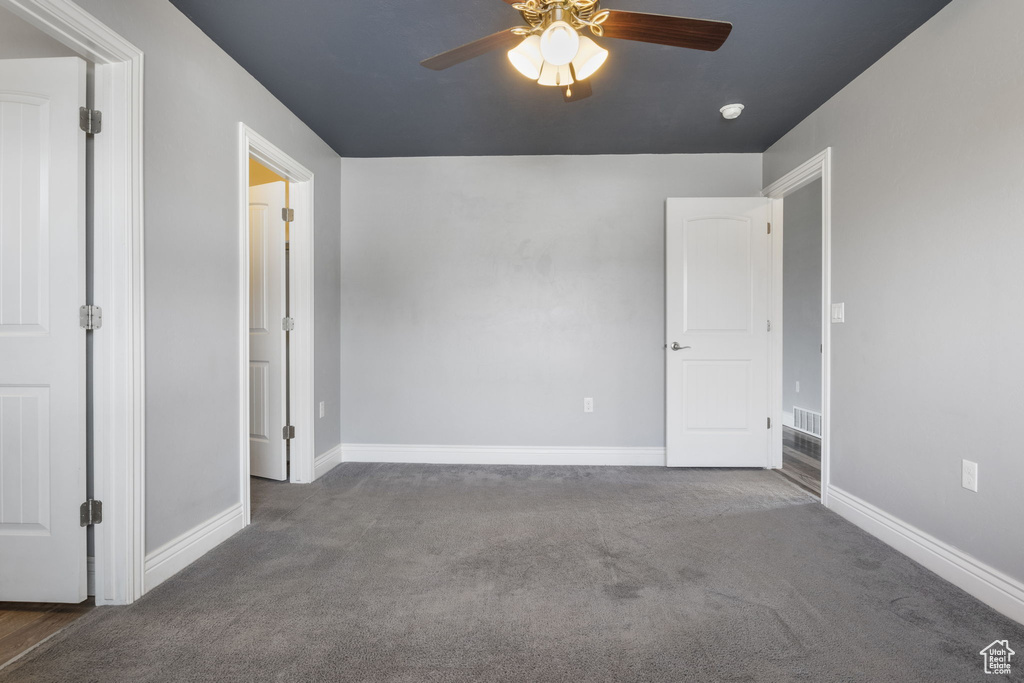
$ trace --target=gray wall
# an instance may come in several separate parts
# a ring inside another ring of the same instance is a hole
[[[794,405],[817,412],[821,411],[821,335],[822,299],[821,295],[822,223],[822,181],[818,180],[785,198],[784,204],[783,277],[784,309],[783,352],[783,409],[789,425]],[[800,392],[796,391],[796,382],[800,382]]]
[[[1024,4],[1017,0],[956,0],[776,144],[764,156],[765,180],[771,182],[827,146],[834,148],[834,301],[846,303],[846,324],[833,325],[833,483],[1019,580],[1024,580],[1024,456],[1024,421],[1020,420],[1024,397],[1023,311],[1024,215],[1024,40]],[[979,494],[960,487],[961,457],[979,462]]]
[[[63,56],[77,56],[77,53],[26,22],[6,9],[0,7],[0,59],[65,57]]]
[[[242,120],[315,173],[316,303],[316,399],[328,402],[328,418],[317,421],[316,447],[321,453],[339,442],[338,391],[339,361],[338,275],[339,175],[337,155],[166,0],[79,0],[80,5],[145,52],[145,129],[146,443],[146,546],[149,552],[239,501],[238,364],[238,156],[237,124]]]
[[[668,196],[757,196],[761,187],[761,155],[665,155],[661,156],[490,157],[342,160],[342,441],[348,443],[553,446],[662,446],[664,442],[664,205]],[[583,414],[583,397],[594,397],[595,413]]]

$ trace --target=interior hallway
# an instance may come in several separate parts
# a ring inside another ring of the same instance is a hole
[[[768,470],[667,470],[654,468],[504,467],[344,464],[308,487],[253,482],[253,524],[131,606],[95,610],[0,674],[0,681],[74,680],[83,674],[101,681],[712,681],[984,681],[978,651],[997,637],[1024,643],[1024,629],[824,508],[807,493]]]
[[[821,440],[816,437],[800,432],[789,427],[783,427],[783,467],[775,471],[820,498],[821,494]]]
[[[68,604],[0,602],[0,668],[28,650],[52,636],[95,607],[91,598],[78,605]]]

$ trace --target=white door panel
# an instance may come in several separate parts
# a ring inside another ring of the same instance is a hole
[[[282,481],[287,478],[287,444],[283,437],[285,422],[285,341],[282,323],[285,313],[284,299],[285,285],[285,224],[282,218],[282,210],[285,206],[285,186],[282,181],[250,188],[249,222],[250,230],[250,356],[249,378],[250,398],[250,474]]]
[[[666,355],[666,429],[667,465],[678,467],[765,467],[769,465],[768,398],[768,200],[761,198],[719,198],[711,199],[669,199],[667,204]]]
[[[79,307],[85,303],[85,134],[78,127],[78,109],[86,100],[86,63],[79,58],[0,60],[0,601],[80,602],[86,598],[86,528],[80,525],[79,509],[86,497],[86,437],[85,332],[79,325]]]

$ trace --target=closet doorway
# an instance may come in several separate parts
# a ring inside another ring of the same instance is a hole
[[[239,428],[241,433],[240,486],[245,525],[250,523],[253,484],[271,485],[274,480],[295,483],[312,482],[314,457],[313,410],[313,173],[243,123],[239,125]]]

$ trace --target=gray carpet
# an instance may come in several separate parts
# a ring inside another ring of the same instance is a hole
[[[1024,663],[1015,662],[1012,676],[984,676],[979,651],[993,640],[1006,638],[1024,661],[1024,629],[822,508],[808,495],[773,472],[618,468],[540,468],[345,464],[312,486],[258,484],[254,489],[254,524],[129,608],[99,608],[0,674],[1,681],[389,681],[415,683],[469,681],[575,682],[636,681],[889,681],[1024,681]]]

